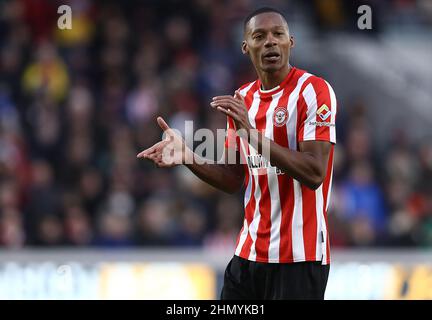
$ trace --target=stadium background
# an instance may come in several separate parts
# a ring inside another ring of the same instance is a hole
[[[274,6],[285,12],[297,42],[291,58],[292,64],[325,78],[332,84],[338,99],[337,140],[333,193],[329,216],[333,261],[326,299],[432,299],[432,90],[432,2],[427,0],[346,1],[338,0],[212,1],[208,0],[172,1],[9,0],[0,2],[0,299],[53,299],[136,299],[213,299],[218,297],[222,272],[233,251],[233,245],[242,221],[242,196],[223,194],[201,182],[183,167],[163,170],[136,159],[136,154],[160,139],[161,133],[154,118],[163,115],[170,125],[184,132],[184,120],[194,120],[194,128],[225,128],[225,117],[209,109],[211,96],[231,93],[242,84],[256,78],[251,64],[241,53],[242,21],[247,13],[262,5]],[[359,30],[357,8],[363,4],[372,6],[372,30]],[[57,8],[64,3],[72,8],[72,30],[59,30]]]

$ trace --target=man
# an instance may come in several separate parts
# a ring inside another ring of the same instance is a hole
[[[282,13],[272,8],[262,8],[247,16],[244,25],[244,40],[242,44],[242,52],[250,57],[258,76],[256,81],[242,86],[233,96],[228,95],[214,97],[210,105],[215,109],[227,115],[228,133],[224,151],[235,150],[247,160],[247,164],[198,164],[196,154],[186,147],[182,139],[171,130],[161,117],[157,120],[162,129],[168,134],[169,138],[140,153],[138,157],[150,159],[160,167],[169,167],[179,162],[186,165],[197,176],[213,186],[232,194],[245,185],[245,214],[244,223],[238,238],[235,254],[226,268],[221,299],[323,299],[328,278],[330,258],[327,225],[327,209],[330,195],[333,165],[333,146],[336,141],[335,132],[336,100],[334,92],[327,82],[289,64],[290,51],[294,46],[294,38],[290,35],[287,22]],[[169,144],[174,146],[170,152],[176,159],[170,163],[164,159],[164,149]],[[239,132],[234,137],[233,130]]]

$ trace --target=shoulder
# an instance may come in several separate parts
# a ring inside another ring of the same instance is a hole
[[[331,85],[328,82],[328,81],[323,78],[310,73],[308,73],[309,77],[307,79],[304,83],[304,88],[309,85],[311,85],[317,88],[323,88],[330,87],[331,89]]]
[[[243,96],[245,96],[249,90],[255,90],[255,88],[257,84],[257,80],[254,81],[246,83],[239,87],[236,91],[240,91],[238,92]]]
[[[309,76],[302,86],[302,91],[308,91],[313,90],[316,92],[329,91],[333,92],[333,89],[329,82],[324,79],[324,78],[317,76],[313,74],[309,74]]]

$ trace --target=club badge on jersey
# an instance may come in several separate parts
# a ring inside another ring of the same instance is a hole
[[[282,127],[283,126],[287,123],[288,119],[288,112],[286,107],[280,106],[276,108],[275,109],[273,116],[273,122],[274,126],[278,127]]]

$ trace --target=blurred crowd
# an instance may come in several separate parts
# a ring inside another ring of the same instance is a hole
[[[209,250],[232,250],[244,214],[242,194],[225,195],[197,179],[186,168],[158,169],[149,162],[136,160],[136,154],[161,139],[161,131],[154,119],[161,114],[171,126],[182,131],[185,119],[194,121],[195,129],[208,128],[215,131],[226,126],[226,118],[208,108],[211,97],[218,94],[230,94],[242,84],[255,79],[254,69],[240,51],[243,19],[255,1],[165,1],[163,6],[157,1],[72,1],[72,30],[57,29],[58,8],[65,1],[31,0],[9,0],[0,4],[0,247],[12,248],[31,246],[94,246],[114,248],[137,246],[174,246],[203,247]],[[333,193],[329,216],[332,246],[432,246],[432,145],[429,140],[414,144],[407,140],[402,129],[395,130],[385,150],[377,150],[373,142],[373,129],[368,126],[368,109],[360,99],[339,102],[338,126]],[[285,1],[268,1],[268,5],[282,6]],[[414,1],[393,1],[407,6]],[[317,26],[334,23],[317,20]],[[311,1],[318,11],[318,1]]]

